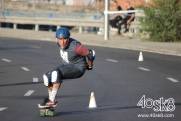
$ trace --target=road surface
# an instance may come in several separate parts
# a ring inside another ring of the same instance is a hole
[[[56,116],[52,117],[40,117],[37,104],[48,96],[48,92],[43,83],[42,75],[48,71],[61,64],[61,61],[58,47],[55,42],[29,40],[5,38],[0,37],[0,116],[0,120],[9,121],[47,121],[51,120],[58,121],[58,120],[65,121],[154,121],[179,121],[181,117],[180,113],[181,111],[181,57],[168,55],[143,52],[144,61],[140,62],[138,61],[139,51],[91,46],[85,46],[96,51],[96,58],[94,64],[94,69],[91,71],[86,71],[85,75],[81,78],[72,80],[65,80],[57,94],[58,105],[55,109]],[[94,92],[97,105],[97,108],[92,109],[88,108],[90,99],[91,92]],[[141,106],[138,106],[138,101]]]

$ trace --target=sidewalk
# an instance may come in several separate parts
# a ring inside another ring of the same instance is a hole
[[[119,48],[134,50],[144,51],[151,52],[161,53],[165,54],[181,56],[181,43],[173,43],[155,42],[150,42],[142,41],[138,39],[132,39],[120,36],[110,36],[110,39],[106,41],[105,39],[104,41],[103,35],[91,34],[87,34],[71,33],[71,37],[76,39],[80,41],[82,44],[98,46],[106,47]],[[33,40],[53,41],[55,42],[55,32],[41,31],[26,30],[22,30],[18,29],[17,30],[5,28],[0,28],[0,37],[19,38]]]

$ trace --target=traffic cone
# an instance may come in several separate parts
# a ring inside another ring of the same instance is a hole
[[[90,100],[89,104],[89,108],[96,108],[97,107],[95,97],[93,92],[91,92]]]
[[[143,61],[143,55],[141,51],[139,55],[138,61]]]

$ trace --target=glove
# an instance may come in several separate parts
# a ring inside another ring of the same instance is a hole
[[[87,70],[92,70],[93,69],[93,65],[92,67],[87,66]]]

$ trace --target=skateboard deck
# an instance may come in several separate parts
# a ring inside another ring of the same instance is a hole
[[[54,114],[54,109],[53,108],[55,107],[49,107],[41,108],[38,106],[40,109],[40,115],[41,117],[48,116],[54,116],[55,112]]]

